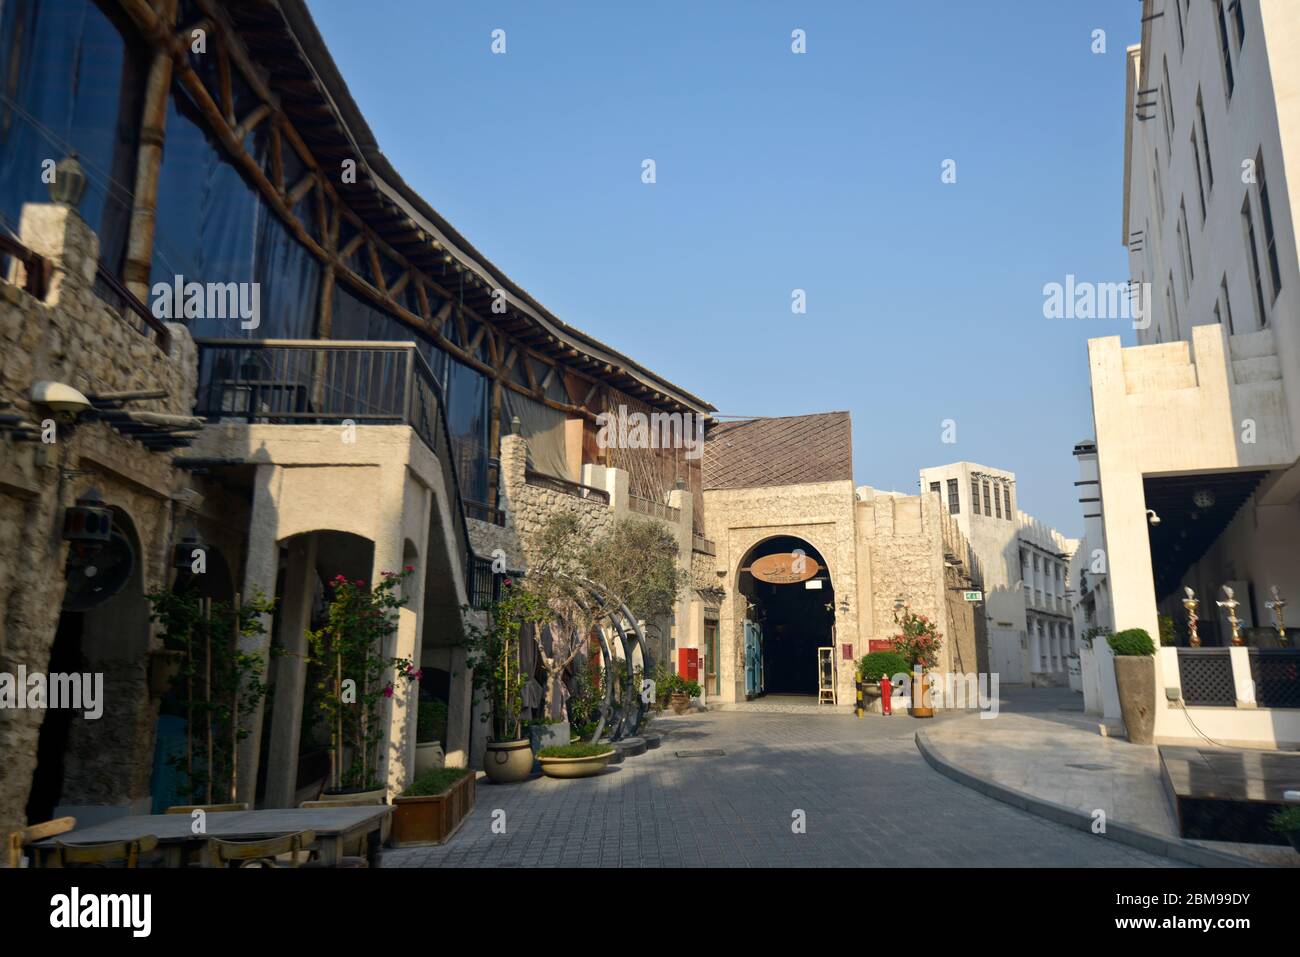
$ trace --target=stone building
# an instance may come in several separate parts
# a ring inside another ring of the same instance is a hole
[[[984,614],[988,623],[990,669],[999,674],[1002,683],[1066,684],[1068,658],[1077,651],[1070,605],[1066,596],[1070,587],[1069,568],[1078,543],[1019,510],[1015,473],[964,461],[920,470],[921,487],[938,496],[970,544],[973,561],[984,584]]]
[[[1289,638],[1295,625],[1300,572],[1294,545],[1300,534],[1300,351],[1300,267],[1296,237],[1295,157],[1300,149],[1300,105],[1292,94],[1300,64],[1300,19],[1286,0],[1168,4],[1163,17],[1150,0],[1143,3],[1140,43],[1128,49],[1123,230],[1132,276],[1154,288],[1137,346],[1125,347],[1118,335],[1088,341],[1094,437],[1076,446],[1089,554],[1090,592],[1101,589],[1090,610],[1097,625],[1112,629],[1143,628],[1155,639],[1165,616],[1175,644],[1158,649],[1155,741],[1296,747],[1300,742],[1300,711],[1296,711],[1296,653]],[[1095,673],[1083,677],[1099,691],[1089,706],[1109,720],[1119,719],[1113,667],[1105,642],[1093,642]],[[1198,609],[1198,648],[1191,645],[1188,600]]]
[[[474,762],[476,722],[460,636],[498,587],[490,559],[497,548],[522,560],[515,531],[569,500],[590,504],[598,482],[610,508],[655,515],[676,526],[685,564],[700,537],[701,464],[683,447],[602,447],[596,418],[605,410],[699,417],[713,407],[556,317],[505,276],[405,183],[379,150],[300,0],[223,5],[206,0],[29,0],[0,6],[0,44],[9,65],[0,117],[0,403],[0,674],[103,673],[105,710],[98,720],[60,709],[0,707],[0,827],[65,810],[82,820],[175,804],[162,769],[185,722],[167,691],[166,656],[146,595],[193,587],[216,603],[263,594],[277,605],[238,649],[261,662],[270,691],[245,718],[236,797],[270,807],[292,805],[318,785],[323,729],[304,655],[306,630],[319,624],[333,576],[374,583],[385,570],[412,567],[391,653],[422,665],[425,681],[385,702],[381,778],[391,794],[410,777],[418,710],[446,708],[442,738],[449,764]],[[659,629],[668,647],[705,620],[699,596]],[[110,531],[91,563],[73,518],[103,512]],[[197,552],[206,560],[196,585],[179,556]]]
[[[906,497],[853,487],[851,425],[847,411],[826,414],[723,422],[710,429],[704,455],[705,530],[717,549],[712,561],[716,585],[722,590],[716,643],[705,647],[707,691],[724,704],[742,702],[761,694],[817,696],[823,684],[817,649],[831,648],[837,704],[848,708],[854,699],[854,662],[880,641],[879,648],[895,634],[894,611],[903,604],[932,618],[944,636],[940,671],[979,672],[985,625],[960,595],[977,580],[965,539],[932,497]],[[755,563],[766,557],[801,554],[812,577],[791,583],[771,583],[755,576]]]

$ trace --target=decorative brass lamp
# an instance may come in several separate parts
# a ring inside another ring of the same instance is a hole
[[[1198,611],[1199,603],[1192,588],[1185,587],[1186,597],[1182,603],[1187,612],[1189,633],[1189,646],[1194,647],[1201,647],[1201,642],[1198,632]]]
[[[1228,619],[1232,629],[1231,642],[1232,646],[1242,646],[1244,643],[1241,637],[1239,627],[1240,621],[1236,615],[1236,609],[1240,603],[1235,599],[1233,589],[1225,584],[1222,589],[1226,596],[1226,600],[1215,602],[1219,607],[1227,609]]]
[[[1288,602],[1280,596],[1278,588],[1275,584],[1271,589],[1272,599],[1265,602],[1265,607],[1272,611],[1275,619],[1276,626],[1281,644],[1285,646],[1289,644],[1286,634],[1283,611]]]

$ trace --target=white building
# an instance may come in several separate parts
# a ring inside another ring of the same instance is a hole
[[[1144,1],[1141,43],[1129,49],[1123,231],[1133,278],[1152,283],[1151,322],[1134,348],[1123,348],[1118,336],[1089,341],[1094,424],[1096,495],[1085,495],[1085,513],[1097,513],[1087,533],[1090,566],[1099,552],[1111,610],[1099,624],[1158,633],[1160,614],[1185,623],[1185,588],[1199,603],[1201,649],[1161,648],[1157,677],[1156,740],[1241,742],[1279,746],[1300,743],[1300,711],[1287,704],[1296,687],[1277,678],[1277,636],[1268,602],[1274,586],[1291,604],[1284,613],[1290,627],[1300,611],[1300,566],[1294,546],[1300,535],[1300,272],[1295,235],[1296,199],[1290,193],[1300,149],[1300,10],[1292,0]],[[1233,628],[1218,605],[1232,587],[1244,645],[1228,648]],[[1090,449],[1079,455],[1083,478],[1093,469]],[[1102,686],[1109,682],[1105,652],[1097,654]]]
[[[964,461],[920,470],[922,490],[939,496],[970,545],[971,556],[985,587],[984,613],[987,621],[989,667],[1003,683],[1064,684],[1067,679],[1067,658],[1075,651],[1075,636],[1067,593],[1069,586],[1069,562],[1077,543],[1017,509],[1015,473]]]

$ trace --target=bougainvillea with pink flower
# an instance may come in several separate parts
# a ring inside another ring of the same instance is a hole
[[[923,669],[936,667],[942,642],[942,635],[928,617],[913,612],[905,604],[895,615],[895,620],[902,631],[892,639],[894,651],[901,655],[913,666],[919,665]]]
[[[387,736],[382,716],[381,700],[393,698],[399,686],[421,680],[423,674],[410,659],[390,657],[389,639],[397,631],[398,609],[408,603],[399,586],[413,570],[409,565],[401,572],[383,572],[379,583],[367,590],[364,580],[335,575],[329,582],[330,594],[324,626],[307,634],[311,663],[319,667],[320,677],[316,685],[318,708],[329,725],[331,740],[331,784],[334,789],[358,788],[363,790],[379,786],[380,749]]]

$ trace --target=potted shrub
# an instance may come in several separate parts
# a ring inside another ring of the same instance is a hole
[[[893,638],[894,649],[909,664],[913,673],[911,699],[911,715],[918,718],[933,718],[934,710],[930,703],[925,675],[925,669],[937,667],[942,636],[926,616],[911,612],[904,604],[895,614],[895,620],[901,628],[901,633]]]
[[[438,698],[421,698],[418,704],[415,760],[414,773],[417,778],[429,770],[442,767],[445,758],[443,744],[447,721],[447,704]]]
[[[1106,638],[1114,654],[1114,665],[1120,708],[1130,742],[1140,744],[1152,744],[1155,718],[1156,696],[1155,667],[1154,663],[1155,647],[1149,634],[1142,628],[1123,630]]]
[[[474,773],[468,768],[435,768],[422,773],[400,796],[394,797],[390,844],[395,847],[440,844],[449,839],[472,809],[476,798]]]
[[[530,740],[521,735],[522,692],[525,681],[519,666],[519,642],[522,629],[526,623],[535,624],[543,619],[544,605],[536,596],[507,578],[504,582],[501,594],[488,609],[488,628],[484,630],[471,623],[467,633],[467,665],[471,669],[474,689],[488,698],[490,708],[482,714],[482,720],[490,721],[489,736],[484,757],[484,770],[489,780],[496,784],[514,783],[527,779],[533,770],[533,752]]]
[[[1281,810],[1272,815],[1270,822],[1272,829],[1284,835],[1296,851],[1300,853],[1300,805],[1296,805]]]
[[[691,699],[700,695],[701,691],[698,682],[688,681],[675,672],[670,672],[663,677],[661,693],[667,696],[671,708],[675,714],[681,715],[691,711]]]
[[[407,603],[398,586],[413,569],[409,565],[401,572],[384,572],[379,583],[368,589],[365,582],[338,575],[329,581],[330,597],[324,626],[306,634],[313,664],[320,670],[317,705],[330,729],[331,774],[321,800],[345,800],[370,799],[382,804],[387,795],[386,783],[381,779],[381,755],[388,736],[383,704],[394,695],[397,682],[419,681],[422,676],[410,660],[386,657],[384,650],[397,628],[396,610]]]
[[[864,696],[874,701],[882,697],[881,679],[891,679],[896,674],[909,672],[908,663],[902,655],[894,651],[876,651],[863,655],[859,660],[857,666],[858,679],[862,682]]]
[[[606,743],[596,744],[587,743],[545,748],[538,752],[537,757],[541,765],[543,773],[552,778],[576,778],[592,776],[603,771],[610,761],[614,753],[613,747]]]

